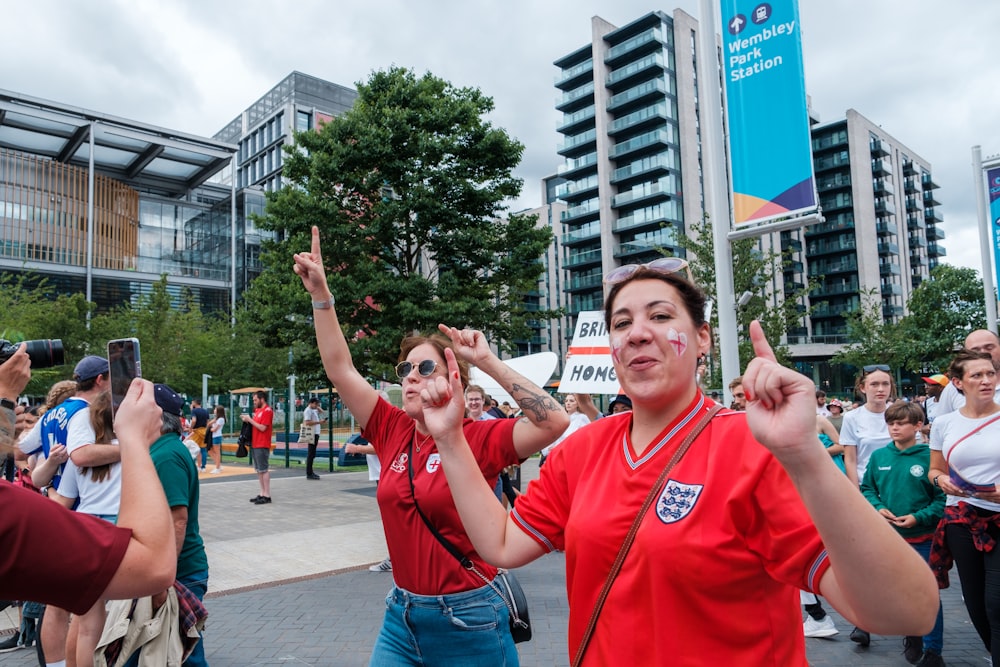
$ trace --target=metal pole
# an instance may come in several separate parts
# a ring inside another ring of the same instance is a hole
[[[202,374],[202,406],[207,409],[208,401],[208,379],[212,377],[211,375],[207,374]]]
[[[231,327],[235,328],[236,320],[237,278],[237,244],[236,237],[237,233],[236,214],[236,196],[237,192],[236,185],[238,173],[237,153],[231,158],[232,172],[231,184],[230,229],[231,236],[230,245],[230,258],[231,304],[230,319]]]
[[[86,242],[87,246],[86,257],[86,277],[85,281],[86,299],[88,303],[93,301],[92,289],[93,275],[94,231],[94,202],[95,190],[94,161],[95,139],[95,123],[91,121],[89,132],[88,183],[87,212],[87,233]],[[90,329],[91,312],[88,307],[86,314],[86,327]]]
[[[723,405],[729,405],[733,400],[727,383],[740,374],[731,248],[728,235],[731,225],[731,218],[728,188],[720,70],[716,37],[716,18],[712,0],[700,0],[699,6],[698,77],[701,106],[701,134],[706,207],[713,229],[716,275],[716,303],[719,325],[718,330],[722,376]]]
[[[976,196],[978,220],[979,224],[984,300],[986,308],[987,328],[993,332],[997,332],[997,303],[991,257],[993,253],[993,243],[990,228],[990,222],[987,207],[987,192],[983,169],[981,147],[977,145],[972,148],[974,180],[974,190]]]

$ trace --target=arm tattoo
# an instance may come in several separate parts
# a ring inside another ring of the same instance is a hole
[[[513,384],[511,393],[522,410],[527,414],[529,411],[534,414],[534,422],[541,422],[547,420],[549,412],[554,410],[558,410],[558,405],[547,393],[533,394],[526,388],[518,384]],[[517,397],[517,394],[523,394],[523,398]]]

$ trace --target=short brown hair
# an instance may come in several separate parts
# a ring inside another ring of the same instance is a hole
[[[977,360],[985,360],[991,362],[995,370],[999,370],[997,364],[989,353],[976,351],[967,348],[963,348],[957,352],[949,366],[948,373],[951,378],[961,379],[965,375],[967,363]]]
[[[400,344],[399,362],[403,362],[414,348],[423,344],[428,344],[436,349],[440,357],[440,364],[445,365],[445,349],[450,349],[454,351],[454,347],[450,339],[439,333],[433,333],[429,335],[413,335],[405,337]],[[469,368],[467,363],[456,356],[461,382],[463,389],[469,385]]]
[[[888,406],[884,414],[885,422],[888,424],[901,421],[910,424],[917,424],[925,421],[925,417],[923,409],[918,405],[910,402],[902,401],[897,401]]]
[[[738,377],[731,381],[728,386],[729,390],[731,391],[738,386],[742,386],[742,376],[738,376]]]

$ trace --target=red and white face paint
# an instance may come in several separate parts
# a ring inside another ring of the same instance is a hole
[[[687,348],[688,344],[687,335],[683,332],[679,332],[671,326],[666,332],[667,340],[676,353],[678,357],[682,357]]]

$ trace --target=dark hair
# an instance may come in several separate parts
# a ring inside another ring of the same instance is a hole
[[[268,396],[266,391],[259,390],[259,391],[254,392],[254,396],[262,401],[267,405],[268,400]]]
[[[111,398],[110,392],[102,392],[89,405],[90,422],[95,434],[95,443],[104,444],[110,444],[114,437]],[[105,464],[80,468],[80,473],[84,475],[89,471],[92,481],[96,483],[105,481],[110,476],[111,464]]]
[[[887,424],[900,421],[910,424],[916,424],[926,421],[923,409],[917,405],[913,403],[902,401],[897,401],[888,406],[884,414],[884,419]]]
[[[406,360],[406,358],[413,349],[423,344],[428,344],[435,348],[440,357],[440,363],[445,364],[445,349],[455,349],[450,339],[439,333],[434,333],[429,335],[413,335],[405,337],[400,344],[400,353],[397,361],[401,362]],[[464,389],[469,383],[469,365],[456,357],[459,370],[461,383]]]
[[[220,417],[224,418],[225,416],[225,408],[221,405],[216,405],[214,412],[216,417]]]
[[[77,392],[87,392],[94,388],[99,377],[103,377],[106,381],[109,376],[109,372],[105,372],[87,380],[77,381]]]
[[[816,399],[817,398],[825,398],[827,395],[825,391],[821,389],[820,389],[815,392]]]
[[[994,370],[999,370],[997,364],[989,353],[975,351],[967,348],[963,348],[957,352],[949,366],[948,373],[951,378],[961,379],[964,375],[966,371],[966,367],[971,361],[982,360],[990,361],[993,366]]]
[[[706,295],[702,289],[690,282],[680,273],[667,274],[644,267],[640,267],[627,278],[613,285],[607,295],[604,305],[604,318],[606,329],[611,330],[611,315],[616,297],[623,287],[636,280],[648,280],[653,279],[662,281],[674,287],[681,296],[685,309],[692,320],[696,328],[700,328],[705,322],[704,318]]]

